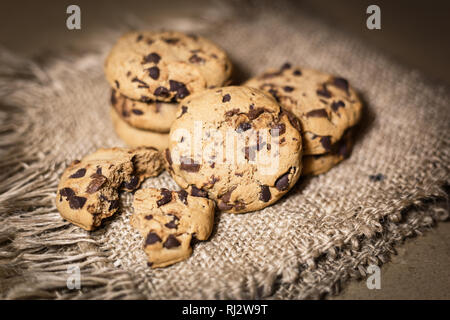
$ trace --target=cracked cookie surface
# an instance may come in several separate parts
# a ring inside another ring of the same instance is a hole
[[[133,205],[134,209],[134,213],[130,219],[130,224],[139,231],[144,238],[144,250],[148,257],[148,265],[154,268],[167,266],[186,259],[192,254],[191,241],[193,237],[199,240],[207,240],[211,234],[214,222],[214,215],[215,205],[213,201],[204,198],[191,196],[184,190],[176,191],[176,192],[163,189],[146,188],[139,190],[135,193]]]
[[[175,118],[177,110],[178,104],[174,103],[170,103],[150,101],[145,102],[130,99],[121,94],[113,88],[111,96],[111,104],[121,118],[130,125],[138,129],[148,130],[163,133],[167,133],[170,131],[170,127]]]
[[[165,151],[166,167],[176,182],[193,195],[208,197],[216,201],[219,209],[225,212],[240,213],[259,210],[275,202],[285,194],[298,180],[301,170],[301,161],[302,143],[299,123],[297,118],[287,111],[282,109],[274,99],[262,91],[254,88],[232,86],[215,89],[210,89],[189,97],[181,103],[178,115],[172,126],[170,133],[169,148]]]
[[[354,89],[349,84],[347,80],[314,70],[297,67],[293,67],[289,64],[285,64],[279,69],[273,69],[247,81],[245,85],[261,89],[273,95],[280,104],[299,118],[303,132],[303,144],[304,154],[323,154],[331,151],[331,146],[339,140],[347,129],[357,124],[361,116],[362,104]]]
[[[134,191],[145,178],[158,175],[163,170],[163,161],[157,149],[141,147],[133,149],[121,148],[100,149],[80,160],[73,161],[65,170],[60,179],[56,196],[56,206],[62,217],[74,224],[88,230],[92,230],[99,226],[102,220],[113,215],[120,207],[118,190]]]
[[[225,52],[215,44],[201,36],[184,34],[180,32],[170,31],[162,32],[138,31],[125,33],[115,44],[105,62],[105,74],[110,85],[122,94],[131,99],[146,101],[150,100],[167,101],[178,101],[196,92],[212,87],[219,87],[225,84],[231,74],[231,64]]]

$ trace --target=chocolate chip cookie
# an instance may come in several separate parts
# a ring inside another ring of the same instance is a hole
[[[213,226],[215,205],[213,201],[204,198],[191,196],[184,190],[175,192],[164,189],[159,190],[152,188],[138,190],[135,194],[133,205],[134,207],[134,213],[130,220],[131,225],[138,230],[145,239],[144,244],[144,250],[148,257],[149,265],[154,268],[167,266],[186,259],[192,254],[191,241],[193,237],[199,240],[207,240],[211,233]]]
[[[164,133],[168,133],[171,125],[175,118],[178,104],[174,103],[156,102],[151,100],[144,102],[130,99],[122,95],[117,91],[113,89],[111,97],[111,104],[121,118],[131,126],[140,129]]]
[[[152,100],[163,101],[178,101],[196,92],[212,87],[219,87],[225,84],[231,74],[231,63],[223,50],[210,41],[200,36],[171,31],[159,32],[141,31],[143,32],[129,32],[122,36],[112,49],[105,63],[105,71],[106,77],[111,86],[128,98],[144,101]]]
[[[111,108],[111,117],[115,131],[118,137],[122,140],[128,145],[132,147],[144,146],[153,147],[159,150],[164,150],[168,145],[168,140],[169,134],[165,133],[155,132],[147,130],[138,129],[130,125],[122,119],[114,108]]]
[[[165,152],[168,170],[176,182],[184,189],[188,190],[192,195],[208,197],[216,201],[219,209],[225,212],[242,213],[261,209],[275,202],[285,194],[298,180],[301,170],[302,141],[298,119],[288,111],[282,109],[272,97],[260,90],[247,87],[230,86],[217,89],[210,89],[189,97],[182,102],[170,132],[169,148]]]
[[[319,155],[307,155],[303,156],[303,166],[302,175],[319,175],[329,171],[332,168],[345,159],[349,157],[353,146],[353,140],[351,132],[346,132],[341,140],[337,142],[331,147],[331,151],[325,154]]]
[[[61,177],[58,187],[56,198],[56,206],[62,217],[74,224],[88,230],[92,230],[99,226],[102,220],[113,215],[119,209],[119,190],[134,191],[145,178],[158,175],[163,170],[163,161],[157,149],[141,147],[134,149],[120,148],[100,149],[93,153],[71,163],[65,170]]]
[[[290,111],[298,117],[301,123],[303,131],[303,143],[304,155],[329,153],[333,144],[340,140],[346,130],[356,124],[360,119],[362,108],[362,104],[355,91],[349,84],[347,80],[314,70],[303,68],[293,67],[289,64],[286,64],[278,70],[270,70],[248,81],[245,85],[261,89],[269,93],[286,109]]]

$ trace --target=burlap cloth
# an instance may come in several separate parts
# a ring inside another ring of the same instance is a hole
[[[363,277],[368,264],[380,264],[386,261],[394,245],[408,236],[419,233],[436,221],[447,219],[448,213],[445,201],[435,200],[446,197],[445,186],[449,184],[449,88],[427,82],[420,74],[402,67],[365,45],[306,14],[279,7],[259,9],[249,5],[244,8],[220,5],[192,18],[167,19],[164,25],[138,25],[139,28],[167,28],[197,32],[214,40],[229,52],[238,70],[237,81],[288,61],[297,65],[325,70],[348,78],[364,97],[366,107],[352,156],[327,174],[313,178],[303,178],[291,192],[275,205],[259,212],[240,215],[218,214],[211,240],[196,244],[191,258],[168,268],[153,270],[147,267],[140,236],[129,225],[131,195],[123,195],[124,211],[111,219],[98,231],[89,233],[67,223],[59,215],[54,205],[55,192],[59,176],[69,162],[101,147],[122,145],[113,131],[108,112],[109,89],[102,71],[104,57],[121,30],[99,34],[96,47],[80,54],[63,53],[40,64],[0,51],[1,138],[0,185],[0,295],[7,298],[292,298],[316,298],[328,292],[337,292],[342,282],[351,277]],[[81,290],[69,290],[66,285],[68,266],[79,266],[81,271]],[[147,180],[144,186],[177,188],[168,174],[164,172],[160,177]],[[374,181],[368,176],[382,174],[382,181]]]

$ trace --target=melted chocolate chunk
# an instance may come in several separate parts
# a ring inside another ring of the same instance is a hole
[[[203,64],[205,61],[206,60],[200,57],[196,54],[194,54],[189,58],[189,62],[191,63],[198,64]]]
[[[301,132],[301,128],[300,123],[298,119],[295,115],[290,112],[286,110],[284,110],[283,109],[282,114],[286,114],[291,125],[299,132]]]
[[[173,220],[165,224],[166,227],[172,229],[176,229],[177,227],[177,222],[179,219],[177,216],[173,215],[171,216],[173,216]]]
[[[231,96],[229,94],[225,94],[223,97],[222,101],[223,103],[228,102],[231,100]]]
[[[275,183],[275,187],[280,191],[286,191],[289,185],[289,171],[278,178]]]
[[[160,71],[158,67],[154,66],[155,67],[152,67],[146,70],[149,72],[149,76],[153,79],[156,80],[158,79],[160,75]]]
[[[269,89],[268,92],[274,97],[277,102],[280,102],[280,96],[279,98],[278,93],[276,89]]]
[[[251,124],[247,122],[244,122],[239,124],[236,130],[236,132],[240,133],[248,130],[252,128]]]
[[[147,220],[152,220],[153,219],[153,215],[146,215],[144,218]]]
[[[186,88],[185,84],[177,81],[171,80],[169,80],[170,90],[171,91],[175,91],[176,93],[176,97],[180,99],[182,99],[189,95],[190,93],[188,89]]]
[[[107,180],[107,178],[101,174],[99,174],[95,173],[90,176],[92,179],[89,184],[87,188],[86,187],[86,192],[90,194],[94,193],[100,189],[102,189],[101,188]]]
[[[74,195],[70,197],[69,198],[69,205],[71,209],[81,209],[84,205],[87,200],[85,197],[79,197]]]
[[[306,117],[319,117],[328,118],[328,114],[326,110],[324,109],[316,109],[311,111],[307,113],[306,112]]]
[[[155,233],[153,232],[149,232],[146,238],[145,244],[148,245],[149,245],[153,244],[157,242],[161,242],[162,241],[160,237]]]
[[[327,152],[331,150],[331,137],[329,136],[323,136],[320,138],[320,142],[323,147]]]
[[[192,185],[191,188],[191,194],[192,196],[208,198],[208,193],[205,191],[196,187],[197,186]]]
[[[161,194],[162,198],[158,200],[157,201],[157,206],[159,207],[168,203],[171,202],[172,198],[172,194],[168,189],[162,188],[161,190]]]
[[[144,63],[153,63],[158,64],[161,58],[157,53],[154,52],[144,57],[143,62]]]
[[[317,95],[327,98],[331,98],[332,96],[331,92],[327,89],[326,84],[323,84],[321,89],[319,89],[316,91]]]
[[[144,112],[138,109],[133,109],[130,111],[136,115],[140,115],[144,114]]]
[[[183,157],[181,159],[180,170],[182,170],[190,172],[198,172],[200,168],[200,164],[194,162],[192,159]]]
[[[247,115],[250,120],[254,120],[258,118],[261,114],[267,111],[265,108],[255,108],[252,106],[250,106],[250,110],[247,114]]]
[[[334,112],[337,112],[340,107],[345,107],[345,103],[342,101],[340,100],[336,102],[332,102],[331,107]]]
[[[349,84],[347,80],[346,79],[337,77],[338,78],[334,78],[333,83],[334,86],[344,91],[348,94],[349,92]]]
[[[164,248],[169,249],[177,247],[181,245],[181,244],[173,234],[169,235],[167,239],[163,245]]]
[[[133,190],[137,187],[139,182],[139,178],[136,176],[132,176],[130,180],[130,181],[122,183],[122,187],[129,190]]]
[[[269,187],[266,185],[261,185],[261,188],[260,195],[259,199],[264,202],[268,202],[271,198],[271,193]]]
[[[85,176],[86,170],[85,168],[80,168],[82,169],[77,170],[75,173],[68,177],[71,178],[80,178]]]
[[[177,192],[179,200],[180,200],[183,204],[188,205],[187,196],[188,198],[188,193],[184,190],[181,190],[177,191]]]
[[[67,198],[65,199],[67,200],[71,197],[75,195],[75,193],[73,189],[69,188],[64,188],[60,190],[60,195]]]
[[[233,205],[219,201],[217,205],[219,209],[219,210],[223,211],[232,209],[233,207]]]
[[[160,86],[161,87],[156,88],[154,92],[154,95],[160,97],[168,97],[170,94],[168,89],[164,87]]]

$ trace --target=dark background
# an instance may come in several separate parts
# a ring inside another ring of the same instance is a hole
[[[303,10],[322,18],[335,27],[362,39],[375,49],[382,51],[412,69],[416,69],[435,81],[450,86],[450,0],[441,0],[416,1],[396,0],[298,0],[293,2],[298,10]],[[43,0],[37,1],[27,0],[2,0],[0,6],[0,44],[18,54],[29,57],[42,56],[42,52],[57,51],[64,48],[89,48],[90,38],[103,28],[118,26],[124,21],[124,17],[136,16],[144,21],[151,19],[163,19],[165,14],[189,15],[204,9],[207,0],[191,1],[87,0]],[[382,268],[382,290],[367,290],[364,281],[351,283],[338,298],[347,299],[389,299],[393,298],[408,299],[450,299],[450,223],[442,223],[436,228],[432,229],[423,237],[406,241],[404,245],[398,247],[398,254]],[[78,4],[81,8],[82,30],[70,31],[66,28],[66,7],[71,4]],[[366,25],[366,9],[371,3],[381,7],[381,30],[367,30]],[[251,1],[256,5],[261,2]]]

